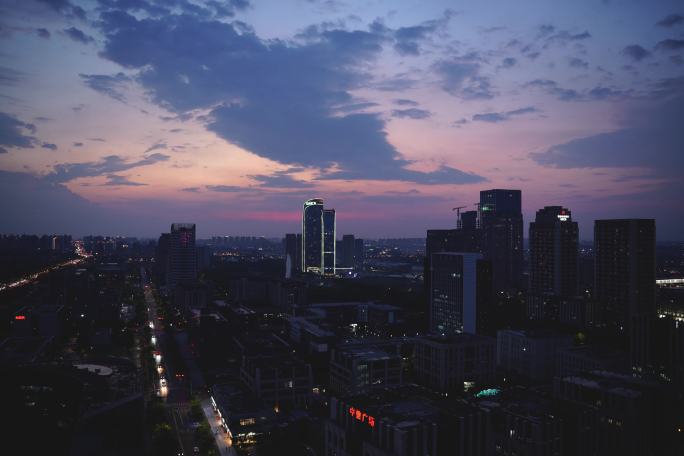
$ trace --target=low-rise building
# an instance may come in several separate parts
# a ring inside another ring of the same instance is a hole
[[[415,339],[413,365],[416,381],[420,384],[435,391],[444,392],[457,392],[468,388],[471,383],[480,384],[488,384],[495,379],[495,339],[485,336],[463,333],[447,337],[435,336],[426,336]]]

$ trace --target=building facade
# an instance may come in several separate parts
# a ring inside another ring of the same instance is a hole
[[[334,209],[324,209],[322,214],[323,222],[323,275],[334,276],[336,271],[336,214]]]
[[[184,285],[193,284],[197,278],[197,254],[195,244],[196,229],[195,224],[185,223],[174,223],[171,227],[169,242],[169,267],[167,285],[172,289],[179,285]]]
[[[643,366],[648,363],[650,347],[650,334],[649,327],[656,311],[655,302],[656,283],[655,278],[655,219],[622,219],[620,220],[596,220],[594,232],[595,277],[595,298],[600,324],[621,334],[628,344],[633,366]]]
[[[430,329],[433,334],[450,335],[465,332],[473,334],[477,332],[478,276],[478,264],[482,259],[482,255],[477,253],[440,252],[432,254],[431,260],[429,302]]]
[[[490,260],[492,264],[492,283],[495,291],[512,291],[520,289],[522,280],[523,258],[523,219],[521,209],[521,190],[494,189],[480,192],[480,227],[482,231],[482,251],[484,258]]]
[[[323,214],[324,208],[322,199],[312,199],[305,202],[303,208],[302,231],[302,272],[307,272],[321,274],[323,273]]]

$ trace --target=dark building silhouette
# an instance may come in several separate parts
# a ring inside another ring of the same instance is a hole
[[[324,209],[322,214],[323,224],[323,274],[331,276],[335,275],[336,257],[336,214],[334,209]]]
[[[480,227],[482,231],[482,251],[484,258],[490,260],[492,264],[492,275],[493,287],[495,291],[507,291],[520,289],[522,278],[523,256],[523,219],[521,211],[521,190],[492,189],[480,192]]]
[[[488,262],[482,260],[482,254],[476,253],[439,252],[432,255],[430,275],[431,286],[429,300],[430,332],[446,336],[464,332],[474,334],[485,319],[484,315],[488,302],[489,277]],[[478,322],[478,316],[482,321]]]
[[[173,288],[179,285],[191,284],[195,282],[197,278],[197,255],[195,245],[195,224],[185,223],[174,223],[171,227],[171,231],[169,241],[169,262],[168,287]]]
[[[301,254],[302,252],[302,234],[296,234],[292,233],[290,234],[286,234],[285,239],[285,258],[287,263],[288,257],[290,262],[291,272],[295,273],[300,271],[302,266]]]
[[[579,234],[577,222],[572,221],[570,210],[559,206],[547,206],[537,211],[535,221],[530,223],[529,233],[530,253],[530,275],[528,305],[528,317],[538,320],[548,320],[557,321],[561,319],[561,313],[560,306],[566,304],[560,297],[575,297],[578,293],[578,243]]]
[[[342,240],[341,262],[341,266],[346,268],[350,268],[354,267],[355,247],[355,239],[354,235],[348,234],[347,235],[343,235]]]
[[[159,238],[155,252],[155,269],[162,285],[168,282],[169,261],[170,243],[170,233],[162,233]]]
[[[365,257],[364,248],[364,240],[356,238],[354,242],[354,258],[355,266],[359,267],[362,265]]]
[[[650,332],[649,328],[655,313],[655,219],[619,219],[617,220],[596,220],[594,230],[595,280],[595,297],[598,314],[598,320],[600,324],[619,333],[625,341],[629,341],[629,349],[633,366],[645,366],[648,361]]]

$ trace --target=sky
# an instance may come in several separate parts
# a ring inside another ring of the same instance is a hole
[[[234,235],[278,236],[300,230],[302,202],[318,196],[337,211],[337,233],[369,238],[423,237],[426,229],[454,227],[456,205],[473,209],[481,190],[496,188],[521,189],[525,224],[533,220],[535,211],[549,204],[569,207],[580,226],[581,239],[591,239],[595,218],[656,218],[658,240],[684,241],[684,7],[680,1],[586,0],[569,1],[303,0],[0,0],[0,217],[1,233],[53,233],[156,236],[174,222],[196,222],[199,237]]]

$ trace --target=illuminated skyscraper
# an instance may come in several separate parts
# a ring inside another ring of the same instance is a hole
[[[324,270],[323,241],[323,216],[324,208],[322,199],[310,199],[304,203],[303,207],[302,230],[302,272],[308,272],[322,274]]]
[[[193,284],[197,278],[197,254],[195,246],[195,224],[183,223],[172,223],[169,244],[169,256],[168,263],[169,267],[168,280],[167,286],[172,289],[178,285]]]
[[[334,276],[335,274],[336,250],[336,218],[334,209],[324,209],[322,214],[323,220],[323,274]]]

